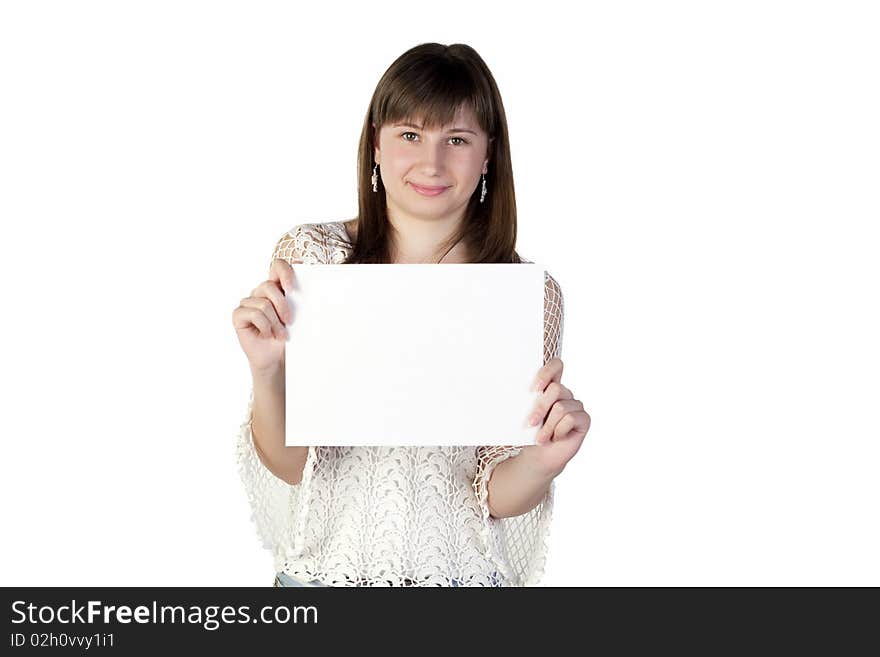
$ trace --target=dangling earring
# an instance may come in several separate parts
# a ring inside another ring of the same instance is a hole
[[[377,185],[378,181],[378,177],[376,171],[379,164],[374,164],[373,171],[371,178],[372,186],[372,191],[377,192],[378,190]]]
[[[486,180],[485,179],[485,174],[483,174],[482,177],[482,188],[481,192],[480,203],[483,203],[485,196],[487,192]]]

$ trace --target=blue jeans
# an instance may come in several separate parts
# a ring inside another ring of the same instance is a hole
[[[283,572],[278,572],[276,576],[273,586],[278,587],[325,587],[326,585],[317,580],[312,580],[309,582],[295,578]],[[462,586],[461,580],[451,579],[451,587],[457,587]],[[498,581],[498,573],[493,573],[494,582]],[[497,583],[493,586],[501,586]]]
[[[313,580],[309,582],[292,577],[280,571],[276,576],[273,586],[278,587],[301,587],[326,586],[318,580]]]

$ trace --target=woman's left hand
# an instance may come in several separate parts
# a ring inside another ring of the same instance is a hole
[[[541,470],[554,476],[560,473],[578,451],[590,427],[590,416],[585,412],[581,401],[574,399],[571,391],[560,383],[564,363],[558,358],[553,358],[539,370],[536,379],[536,389],[542,392],[530,417],[530,425],[537,426],[543,419],[543,425],[538,433],[535,445],[527,445],[523,449]]]

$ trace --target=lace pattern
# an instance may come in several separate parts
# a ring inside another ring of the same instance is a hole
[[[493,519],[488,508],[488,483],[497,464],[519,453],[521,446],[438,446],[310,447],[301,482],[292,486],[271,473],[258,457],[251,432],[253,397],[252,390],[245,419],[241,425],[236,446],[238,467],[252,511],[252,518],[263,546],[273,553],[275,570],[303,580],[319,580],[332,586],[536,586],[543,574],[556,483],[552,483],[544,499],[531,512],[512,518]],[[352,248],[343,222],[299,224],[279,239],[271,257],[308,263],[342,264]],[[558,283],[545,272],[545,300],[544,362],[560,354],[563,326],[563,297]]]

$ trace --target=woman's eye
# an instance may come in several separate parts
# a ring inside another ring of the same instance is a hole
[[[415,132],[408,131],[401,134],[405,141],[410,141],[411,143],[415,139],[410,139],[406,136],[411,135],[415,137],[419,136]],[[469,143],[464,138],[458,137],[451,137],[450,140],[458,140],[459,143],[453,145],[463,145]]]

